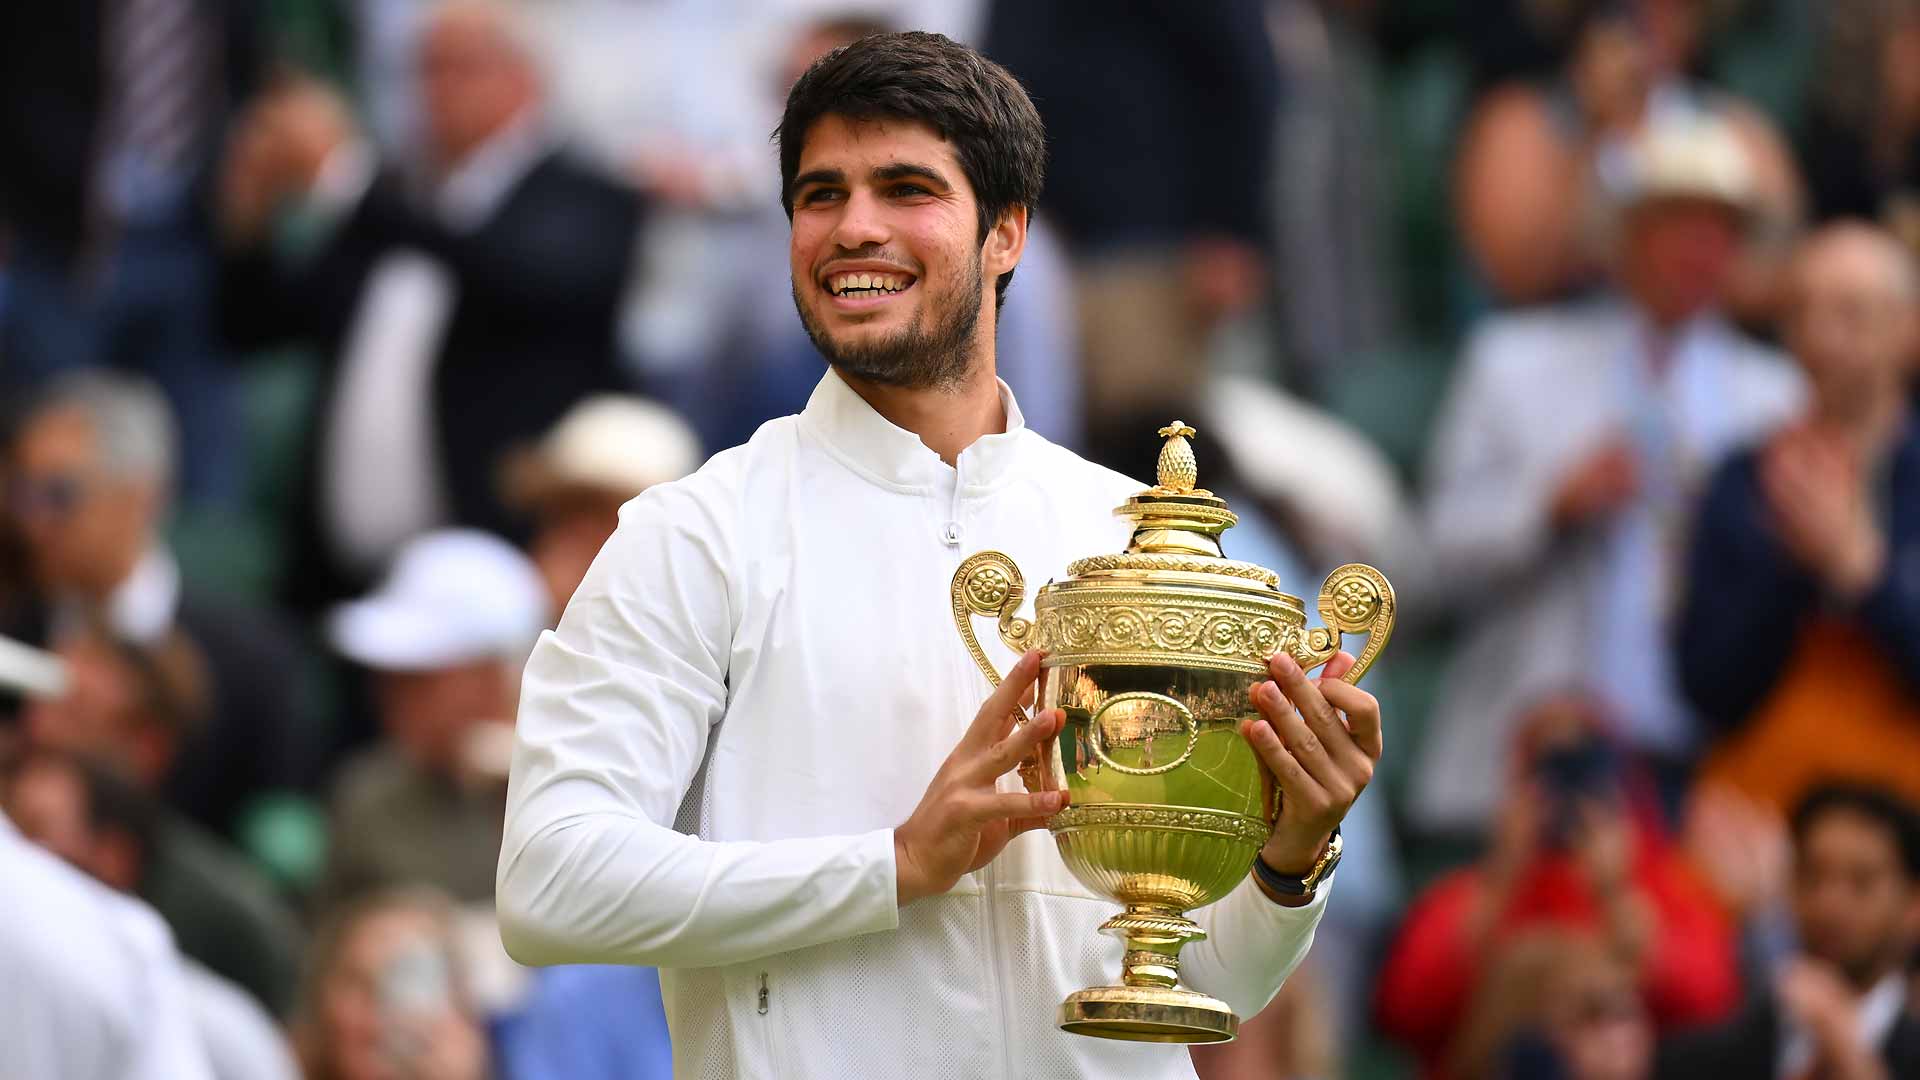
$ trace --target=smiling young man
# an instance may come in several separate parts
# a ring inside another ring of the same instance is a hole
[[[1016,728],[1012,716],[1039,669],[1039,655],[994,657],[1008,677],[993,691],[953,635],[948,581],[964,555],[991,546],[1043,580],[1080,555],[1122,549],[1128,532],[1111,510],[1144,485],[1087,463],[1025,429],[1013,397],[994,375],[994,325],[1040,190],[1043,132],[1030,100],[1002,68],[936,34],[871,36],[823,58],[794,85],[779,133],[795,303],[830,368],[802,414],[772,422],[686,480],[655,487],[624,508],[620,526],[526,669],[498,884],[502,936],[517,959],[659,965],[680,1077],[1192,1077],[1183,1047],[1088,1040],[1056,1030],[1053,1013],[1066,993],[1112,979],[1120,946],[1094,931],[1113,909],[1080,886],[1036,828],[1062,806],[1059,794],[1022,791],[1013,767],[1063,723],[1057,709]],[[1381,753],[1378,704],[1345,683],[1317,683],[1280,658],[1243,729],[1276,775],[1285,804],[1261,858],[1281,877],[1306,877]],[[1268,892],[1253,879],[1197,917],[1211,936],[1183,951],[1182,979],[1251,1017],[1305,954],[1326,899],[1325,883],[1297,898]]]

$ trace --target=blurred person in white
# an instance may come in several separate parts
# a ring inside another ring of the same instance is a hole
[[[32,583],[46,609],[47,639],[54,645],[99,623],[111,636],[136,645],[159,643],[178,631],[190,638],[206,664],[210,698],[205,723],[184,735],[166,769],[154,778],[169,803],[223,836],[238,836],[248,807],[269,793],[303,787],[312,781],[318,742],[297,703],[301,654],[294,633],[271,612],[217,596],[187,581],[162,532],[170,516],[177,438],[171,409],[156,387],[134,376],[83,372],[54,380],[23,405],[9,448],[6,507],[26,549]]]
[[[218,1080],[290,1080],[298,1073],[278,1022],[259,997],[260,989],[232,981],[248,971],[221,973],[206,965],[248,950],[258,950],[267,963],[279,962],[288,979],[274,1008],[288,1008],[298,944],[291,918],[282,912],[284,939],[264,942],[252,922],[254,913],[238,906],[231,893],[209,892],[230,888],[229,864],[203,861],[199,852],[181,852],[182,838],[167,834],[166,816],[104,761],[56,751],[31,748],[0,771],[0,803],[24,835],[107,886],[149,901],[169,923],[181,945],[183,986],[208,1057]],[[203,955],[210,935],[227,948],[222,954]],[[210,875],[202,883],[191,880],[197,873]]]
[[[196,1023],[181,962],[164,922],[145,904],[104,886],[22,837],[4,811],[0,811],[0,1004],[0,1077],[16,1080],[216,1080]]]
[[[1709,31],[1712,4],[1689,0],[1521,0],[1537,23],[1557,25],[1568,51],[1562,70],[1540,84],[1515,83],[1495,88],[1476,103],[1461,136],[1454,187],[1456,218],[1465,246],[1498,299],[1515,305],[1555,300],[1604,280],[1607,257],[1604,222],[1610,206],[1635,187],[1633,144],[1662,124],[1701,118],[1722,124],[1746,153],[1753,177],[1749,204],[1756,241],[1743,250],[1727,283],[1728,302],[1742,314],[1768,312],[1803,200],[1797,165],[1774,123],[1754,107],[1691,76],[1688,69]]]
[[[333,787],[328,861],[320,892],[331,903],[372,888],[409,883],[431,884],[463,903],[483,903],[492,897],[494,857],[499,848],[503,789],[518,689],[517,669],[548,618],[548,594],[539,572],[516,548],[498,537],[471,530],[447,530],[409,542],[375,592],[334,609],[327,621],[327,637],[340,655],[372,672],[381,740],[343,765]]]
[[[1725,1025],[1674,1035],[1662,1041],[1656,1075],[1666,1080],[1707,1076],[1783,1080],[1909,1080],[1920,1075],[1920,1013],[1911,1008],[1908,964],[1920,939],[1920,819],[1912,804],[1879,787],[1835,780],[1812,789],[1791,812],[1791,861],[1771,861],[1776,871],[1756,880],[1752,869],[1721,858],[1707,865],[1720,890],[1740,897],[1760,917],[1776,906],[1790,914],[1794,947],[1766,961],[1755,975],[1746,1007]],[[1740,823],[1736,817],[1702,837],[1718,840],[1722,847],[1752,850],[1765,846],[1764,829],[1779,830],[1776,817]]]
[[[496,469],[508,447],[536,438],[585,395],[624,388],[616,346],[617,308],[629,277],[644,207],[637,193],[576,159],[546,112],[543,74],[512,3],[448,0],[432,7],[417,38],[424,160],[411,170],[378,155],[336,94],[315,83],[291,80],[250,109],[231,145],[222,184],[224,219],[223,326],[233,342],[252,348],[308,343],[324,357],[318,414],[306,447],[287,600],[313,611],[363,589],[406,541],[436,527],[477,527],[507,533],[513,521],[496,496]]]
[[[327,913],[314,939],[292,1032],[305,1080],[484,1080],[493,1075],[490,1050],[467,986],[454,909],[446,897],[428,888],[374,891]]]
[[[1633,964],[1596,933],[1558,928],[1529,932],[1502,945],[1490,959],[1488,974],[1479,987],[1447,1073],[1454,1080],[1646,1080],[1653,1075],[1655,1040],[1653,1024],[1638,990]],[[1726,1079],[1747,1074],[1724,1073]]]
[[[182,951],[248,990],[266,1009],[283,1014],[290,1004],[302,934],[292,912],[262,871],[221,840],[165,805],[159,796],[159,779],[204,712],[203,675],[192,644],[176,636],[152,645],[130,646],[96,634],[68,639],[57,652],[70,674],[65,692],[31,701],[23,715],[26,755],[9,774],[0,795],[21,831],[111,886],[142,897],[166,918]]]
[[[548,590],[550,601],[548,626],[556,623],[591,564],[617,526],[620,507],[646,489],[690,474],[701,462],[700,446],[691,429],[670,409],[641,398],[599,394],[574,406],[540,441],[509,458],[502,476],[504,501],[533,518],[533,534],[526,549]]]
[[[1432,830],[1474,830],[1488,821],[1522,704],[1565,687],[1589,687],[1619,736],[1672,789],[1698,748],[1699,724],[1678,690],[1672,636],[1690,517],[1710,472],[1726,455],[1764,435],[1797,412],[1804,393],[1799,373],[1781,356],[1744,338],[1721,314],[1720,304],[1753,199],[1751,173],[1739,138],[1718,122],[1691,119],[1656,125],[1632,146],[1633,188],[1618,207],[1613,292],[1590,300],[1490,317],[1475,329],[1436,426],[1429,467],[1425,522],[1433,596],[1463,614],[1465,639],[1443,681],[1410,792],[1415,819]]]
[[[1038,581],[1084,552],[1120,550],[1130,532],[1111,510],[1144,485],[1080,459],[1026,428],[1011,391],[994,377],[996,294],[1017,268],[1041,177],[1046,135],[1032,101],[1004,68],[938,34],[872,35],[825,56],[794,85],[780,129],[780,168],[792,215],[788,255],[794,304],[830,365],[801,416],[773,421],[684,480],[654,487],[623,509],[620,527],[527,665],[499,873],[501,937],[518,960],[661,965],[677,1073],[693,1080],[768,1076],[1193,1076],[1185,1048],[1073,1037],[1053,1023],[1067,992],[1111,979],[1122,946],[1087,931],[1106,907],[1077,882],[1038,828],[1064,805],[1063,793],[1020,790],[1012,770],[1033,747],[1063,730],[1058,708],[1014,724],[1042,657],[984,646],[1007,674],[997,690],[953,638],[950,577],[967,550],[1002,549]],[[1254,689],[1240,730],[1273,773],[1283,808],[1258,857],[1283,883],[1270,890],[1255,876],[1195,916],[1209,936],[1182,951],[1181,979],[1248,1015],[1260,1011],[1305,954],[1331,892],[1311,870],[1333,858],[1333,836],[1381,754],[1379,703],[1339,678],[1354,662],[1343,654],[1315,681],[1280,654]]]

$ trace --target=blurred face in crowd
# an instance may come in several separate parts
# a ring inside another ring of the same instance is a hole
[[[345,930],[336,951],[319,980],[310,1020],[314,1027],[308,1040],[326,1061],[322,1074],[340,1080],[394,1080],[417,1073],[406,1067],[411,1042],[424,1051],[434,1043],[433,1026],[468,1023],[456,1007],[447,973],[448,944],[443,926],[430,912],[409,906],[397,905],[377,909],[361,917]]]
[[[557,619],[601,549],[612,535],[618,523],[618,511],[624,500],[621,495],[582,491],[548,500],[537,511],[537,528],[527,550],[552,598],[551,615]]]
[[[458,767],[476,725],[511,720],[513,715],[508,671],[500,660],[491,657],[438,669],[380,672],[376,687],[385,730],[409,759],[427,770],[450,773]]]
[[[442,10],[428,25],[422,37],[420,56],[421,87],[427,131],[436,158],[443,167],[455,166],[480,145],[507,127],[522,111],[535,103],[540,90],[533,64],[494,12],[481,5],[455,5]]]
[[[34,757],[20,767],[4,791],[5,812],[24,836],[110,887],[129,893],[138,887],[142,859],[136,842],[121,831],[97,829],[91,820],[86,783],[71,763],[54,755]]]
[[[1833,965],[1858,987],[1868,986],[1886,971],[1896,968],[1912,945],[1920,906],[1920,891],[1904,870],[1896,838],[1886,824],[1850,808],[1831,808],[1808,822],[1798,842],[1792,899],[1803,945],[1808,954]]]
[[[1839,226],[1821,232],[1805,246],[1794,268],[1792,307],[1786,329],[1788,345],[1809,376],[1822,412],[1839,420],[1856,419],[1875,406],[1897,398],[1914,367],[1917,323],[1915,275],[1904,250],[1888,236],[1864,226]]]
[[[1544,1020],[1546,1034],[1562,1058],[1569,1080],[1638,1080],[1650,1074],[1653,1052],[1653,1028],[1629,969],[1596,949],[1586,962],[1566,966],[1549,985]]]
[[[1737,217],[1721,204],[1706,200],[1668,199],[1651,202],[1627,212],[1622,257],[1622,284],[1649,317],[1662,326],[1672,327],[1719,304],[1740,249],[1741,231]]]
[[[994,317],[991,282],[1016,264],[1025,236],[1025,213],[1013,210],[981,238],[976,201],[951,144],[925,123],[895,120],[855,121],[830,113],[807,131],[792,191],[791,275],[795,303],[813,343],[842,373],[880,385],[914,389],[943,388],[959,383],[991,337]]]
[[[55,651],[67,665],[69,680],[67,692],[57,699],[37,699],[24,710],[23,724],[28,744],[98,758],[125,770],[137,782],[150,790],[158,786],[176,756],[177,744],[165,725],[151,718],[142,699],[137,675],[110,645],[94,637],[81,637],[63,644]]]
[[[92,425],[79,409],[55,409],[29,420],[16,438],[8,490],[8,510],[16,522],[34,576],[42,587],[58,592],[73,591],[102,597],[123,582],[148,544],[160,497],[154,481],[112,474],[102,466]]]

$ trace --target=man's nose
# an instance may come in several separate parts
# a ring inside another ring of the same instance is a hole
[[[869,245],[884,244],[890,235],[882,208],[877,199],[862,191],[855,191],[848,198],[834,228],[831,238],[837,247],[848,250],[858,250]]]

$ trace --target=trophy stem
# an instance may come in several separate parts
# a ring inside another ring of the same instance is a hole
[[[1101,931],[1123,939],[1127,946],[1123,959],[1123,977],[1120,985],[1084,989],[1069,996],[1060,1008],[1059,1027],[1075,1033],[1120,1040],[1183,1043],[1206,1043],[1230,1040],[1237,1029],[1238,1019],[1224,1002],[1178,986],[1179,950],[1186,942],[1204,939],[1207,933],[1176,907],[1159,904],[1129,904],[1125,911],[1102,924]]]

